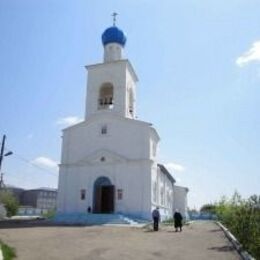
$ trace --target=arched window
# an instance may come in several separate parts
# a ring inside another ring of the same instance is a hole
[[[107,133],[107,125],[103,125],[101,128],[101,133],[102,135],[106,135]]]
[[[112,109],[113,107],[113,85],[109,83],[104,83],[101,87],[99,92],[98,109]]]

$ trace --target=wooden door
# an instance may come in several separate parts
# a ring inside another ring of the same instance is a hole
[[[98,187],[96,187],[95,190],[95,203],[94,207],[95,205],[94,211],[95,213],[99,213],[101,212],[102,198],[102,187],[100,186]]]
[[[110,186],[104,186],[102,187],[101,204],[101,212],[104,213],[113,213],[114,211],[114,186],[112,185],[108,185]]]

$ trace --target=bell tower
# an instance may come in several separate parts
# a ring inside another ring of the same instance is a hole
[[[104,49],[104,58],[102,63],[85,66],[88,71],[87,90],[86,106],[85,119],[87,120],[91,115],[103,113],[112,113],[124,117],[135,119],[136,117],[135,105],[136,89],[136,83],[138,79],[134,70],[131,64],[127,59],[123,58],[123,53],[126,42],[126,37],[123,31],[116,26],[116,12],[113,15],[113,25],[105,30],[102,35],[102,42]]]

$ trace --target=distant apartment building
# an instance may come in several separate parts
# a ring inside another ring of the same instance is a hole
[[[20,188],[14,187],[8,187],[8,189],[12,192],[19,202],[20,206],[18,214],[23,215],[37,215],[46,213],[49,211],[54,210],[56,209],[57,195],[57,189],[46,188],[42,188],[26,190]]]
[[[6,189],[11,192],[12,192],[12,193],[19,203],[21,204],[21,199],[22,195],[25,190],[22,188],[17,187],[8,185],[7,184]]]
[[[56,208],[57,193],[57,189],[44,188],[40,188],[38,189],[27,190],[22,193],[21,204],[24,206],[31,206],[34,208],[40,209],[44,211],[47,211],[52,210]]]

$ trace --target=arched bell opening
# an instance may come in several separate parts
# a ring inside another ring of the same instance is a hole
[[[114,105],[113,95],[114,89],[112,84],[110,83],[105,83],[100,87],[99,94],[98,105],[98,109],[113,109]]]

